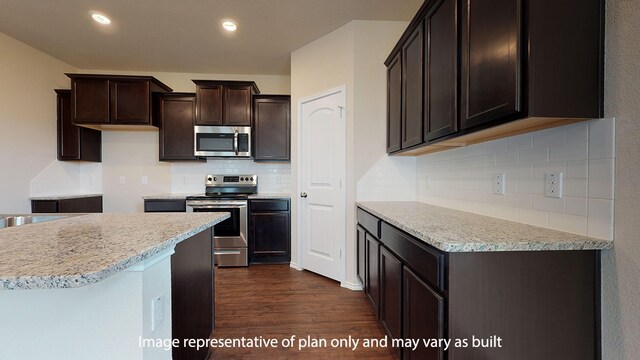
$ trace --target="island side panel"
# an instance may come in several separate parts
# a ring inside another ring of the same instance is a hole
[[[511,359],[528,360],[551,359],[600,359],[599,330],[600,319],[599,315],[600,295],[599,251],[533,251],[519,252],[449,253],[449,297],[448,318],[450,338],[469,339],[469,348],[450,348],[448,360],[489,359]],[[502,348],[473,348],[472,336],[486,340],[495,335],[502,338]]]
[[[206,359],[208,352],[207,348],[198,350],[194,347],[183,347],[184,339],[209,339],[214,326],[214,283],[213,248],[212,244],[213,238],[213,229],[211,228],[197,234],[192,237],[177,244],[175,250],[175,254],[171,257],[172,315],[172,335],[174,339],[180,339],[180,346],[173,349],[173,360],[190,359]]]

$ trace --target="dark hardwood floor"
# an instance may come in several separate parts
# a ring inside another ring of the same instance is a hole
[[[291,269],[288,265],[259,265],[246,268],[230,268],[216,269],[215,279],[216,325],[212,338],[224,339],[261,337],[267,339],[277,339],[279,344],[278,348],[211,348],[211,359],[395,359],[393,351],[389,348],[362,348],[363,339],[383,339],[385,334],[375,317],[372,307],[363,293],[341,288],[338,283],[310,272]],[[330,340],[336,338],[347,338],[360,339],[358,348],[354,351],[349,348],[331,348]],[[309,338],[326,339],[329,346],[312,349],[308,348],[298,351],[299,340]],[[280,345],[282,340],[296,334],[296,340],[293,348],[284,348]]]

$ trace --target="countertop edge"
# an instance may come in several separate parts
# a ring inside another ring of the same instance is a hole
[[[370,207],[364,202],[357,201],[355,205],[395,227],[405,232],[421,241],[442,251],[450,253],[463,252],[499,252],[522,251],[550,251],[591,250],[605,250],[613,248],[613,241],[593,238],[585,237],[586,241],[560,242],[483,242],[453,243],[449,242],[445,239],[435,239],[414,229],[402,223],[398,220],[381,213]],[[563,232],[562,231],[544,228],[547,230],[552,231]],[[468,214],[478,216],[483,216],[469,212]],[[454,211],[465,212],[457,210],[449,209]],[[508,221],[499,219],[495,220]]]
[[[39,200],[57,200],[76,199],[81,198],[100,197],[105,196],[101,193],[92,193],[90,194],[71,194],[59,195],[37,196],[31,196],[30,195],[29,200],[41,201]]]
[[[171,238],[138,254],[114,263],[104,269],[92,273],[68,275],[58,275],[46,276],[0,277],[0,291],[5,290],[51,289],[76,288],[93,284],[101,281],[139,263],[203,231],[212,227],[222,221],[227,219],[231,216],[227,214],[217,218]]]

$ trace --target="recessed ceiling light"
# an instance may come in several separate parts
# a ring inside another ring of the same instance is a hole
[[[228,20],[222,23],[223,28],[228,31],[231,32],[236,31],[237,27],[236,23],[232,21]]]
[[[111,20],[106,16],[102,14],[96,13],[94,13],[90,16],[97,22],[101,24],[107,25],[111,23]]]

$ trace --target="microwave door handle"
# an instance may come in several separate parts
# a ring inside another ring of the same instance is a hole
[[[235,130],[234,137],[234,149],[236,156],[239,154],[238,141],[239,133],[238,135],[238,130]]]

